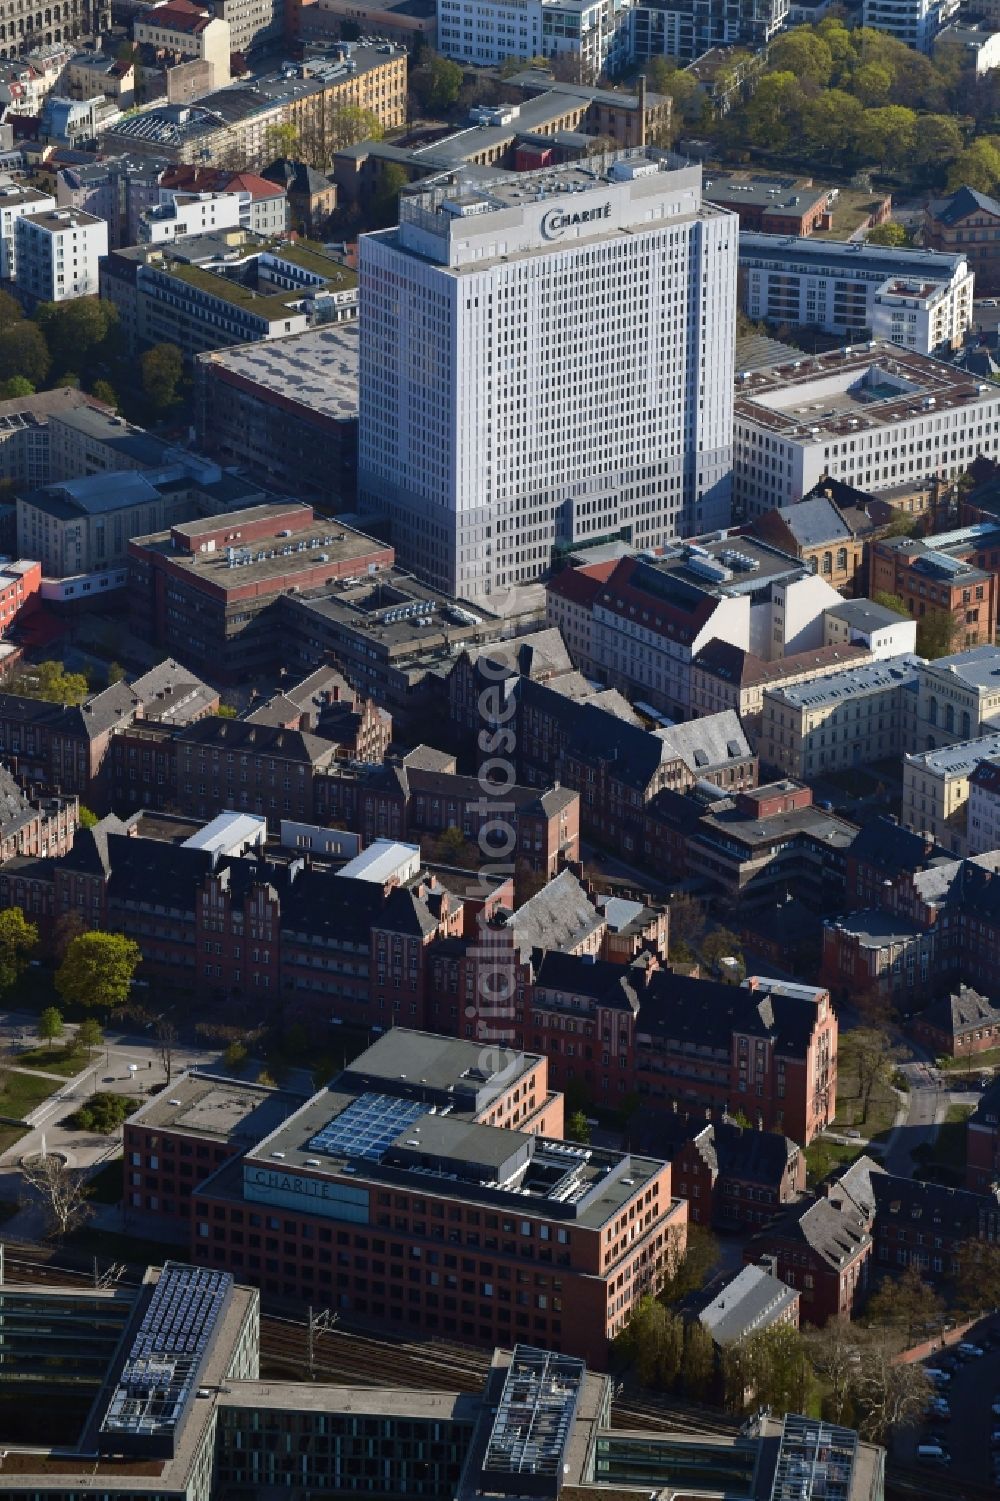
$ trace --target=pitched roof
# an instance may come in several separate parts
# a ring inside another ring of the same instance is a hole
[[[125,835],[130,824],[109,813],[89,829],[79,829],[76,833],[72,847],[62,858],[60,864],[62,868],[105,878],[110,874],[111,864],[108,841],[111,834]]]
[[[261,176],[270,182],[279,184],[289,193],[313,195],[331,189],[331,183],[321,172],[305,163],[287,158],[280,158],[262,170]]]
[[[806,1057],[816,1021],[817,1003],[809,997],[810,987],[792,987],[771,979],[758,979],[758,988],[728,985],[719,981],[697,979],[663,970],[653,973],[643,999],[638,1024],[640,1033],[650,1033],[679,1044],[708,1046],[729,1054],[733,1032],[773,1039],[778,1056]],[[815,989],[816,998],[825,992]]]
[[[800,1149],[794,1141],[774,1132],[765,1132],[723,1121],[707,1125],[695,1140],[695,1145],[706,1161],[724,1175],[776,1186],[780,1184],[790,1160],[797,1156]]]
[[[791,505],[777,508],[777,513],[800,548],[810,548],[824,544],[849,540],[852,536],[851,530],[835,503],[824,494],[805,498]]]
[[[932,1003],[919,1015],[918,1020],[954,1037],[975,1029],[985,1024],[994,1025],[1000,1023],[1000,1011],[988,999],[962,983],[957,991]]]
[[[321,766],[333,757],[334,749],[330,742],[307,732],[259,724],[212,715],[201,719],[179,731],[176,737],[176,743],[224,748],[228,751],[244,752]]]
[[[728,709],[716,714],[704,716],[655,731],[655,736],[665,747],[667,760],[681,759],[695,778],[703,776],[710,771],[752,758],[753,754],[736,710]]]
[[[937,1230],[963,1240],[985,1234],[988,1226],[994,1227],[989,1237],[994,1240],[1000,1217],[1000,1202],[996,1193],[979,1194],[926,1181],[885,1174],[872,1179],[876,1210],[875,1221],[877,1234],[889,1223],[903,1223],[926,1232]]]
[[[507,918],[506,926],[513,932],[515,943],[523,958],[527,958],[534,949],[570,952],[605,927],[604,919],[590,902],[581,883],[569,870],[563,870],[556,878],[549,882],[525,904]]]
[[[636,1014],[639,1009],[639,995],[632,966],[549,950],[544,952],[535,972],[535,988],[588,997],[600,1002],[602,1007]]]
[[[0,764],[0,834],[8,837],[27,825],[36,816],[27,797],[11,773],[5,765]]]
[[[765,1328],[786,1316],[789,1308],[797,1301],[800,1294],[760,1266],[746,1265],[713,1298],[699,1315],[700,1321],[709,1331],[715,1344],[721,1346],[740,1340],[757,1330]]]
[[[615,560],[608,560],[601,563],[563,569],[549,581],[546,587],[547,593],[567,600],[586,608],[591,607],[602,583],[608,579],[616,566]]]
[[[942,848],[928,841],[924,835],[906,829],[890,818],[880,816],[863,823],[848,852],[851,857],[884,870],[891,870],[899,874],[917,871],[936,861],[951,862],[953,858]]]
[[[560,632],[557,627],[548,627],[537,632],[505,642],[470,646],[466,648],[467,655],[473,664],[481,662],[509,666],[511,671],[533,680],[542,681],[559,673],[572,673],[575,669]]]
[[[775,1239],[802,1243],[838,1273],[870,1244],[871,1238],[865,1218],[849,1195],[845,1193],[832,1199],[824,1197],[804,1200],[793,1206],[757,1239],[764,1247]]]
[[[952,225],[960,222],[972,213],[985,212],[993,216],[1000,217],[1000,201],[968,186],[963,186],[946,199],[934,201],[930,206],[932,215],[943,224]]]

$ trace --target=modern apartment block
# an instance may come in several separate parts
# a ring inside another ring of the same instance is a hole
[[[1000,454],[1000,390],[925,356],[882,342],[873,342],[754,371],[740,371],[737,382],[733,460],[735,507],[748,518],[806,496],[827,475],[874,494],[905,484],[958,476],[980,454],[990,457]]]
[[[15,223],[16,244],[15,277],[19,292],[32,303],[47,301],[59,302],[98,294],[99,261],[108,253],[108,230],[104,221],[92,215],[77,211],[52,208],[46,211],[23,213]]]
[[[741,309],[754,321],[763,320],[777,325],[811,327],[849,339],[882,338],[929,356],[959,347],[972,322],[974,275],[965,253],[899,249],[814,238],[778,239],[766,223],[762,232],[741,228],[739,247]]]
[[[15,281],[17,266],[17,220],[24,215],[50,212],[56,208],[56,200],[50,195],[33,188],[18,185],[0,186],[0,280]]]
[[[931,53],[935,38],[949,19],[954,16],[959,7],[959,0],[864,0],[862,12],[864,26],[887,32],[910,47],[925,54]]]
[[[614,0],[529,0],[518,5],[514,0],[437,0],[438,46],[444,56],[479,66],[497,66],[509,57],[567,59],[577,66],[581,82],[594,82],[600,73],[612,75],[630,60],[628,6],[615,5]]]
[[[715,48],[746,46],[755,51],[769,43],[789,18],[789,0],[711,0],[707,5],[695,0],[638,0],[629,12],[631,58],[638,64],[663,55],[689,63]]]
[[[792,686],[765,690],[759,747],[761,764],[780,769],[786,775],[808,780],[826,772],[850,768],[900,754],[912,742],[916,722],[920,659],[906,655],[842,670]]]
[[[637,150],[544,171],[491,178],[484,184],[454,181],[403,196],[398,228],[362,237],[360,258],[361,338],[359,445],[359,507],[389,520],[400,561],[453,595],[502,600],[546,571],[554,548],[615,532],[644,548],[727,523],[730,504],[730,441],[736,246],[735,218],[702,202],[700,169],[672,170],[659,152]]]

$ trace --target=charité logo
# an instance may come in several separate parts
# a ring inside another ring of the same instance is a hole
[[[554,208],[545,213],[541,221],[541,234],[548,239],[559,238],[568,228],[578,225],[608,219],[610,215],[610,202],[598,207],[568,211],[561,208]]]

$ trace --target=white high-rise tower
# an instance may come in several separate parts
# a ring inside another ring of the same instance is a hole
[[[572,545],[616,533],[640,549],[727,524],[730,510],[738,225],[736,216],[702,202],[700,167],[671,170],[659,153],[640,149],[537,172],[474,181],[463,177],[401,198],[398,228],[361,237],[359,504],[364,513],[388,516],[399,561],[443,590],[472,599],[493,597],[537,579],[551,563],[553,545]]]

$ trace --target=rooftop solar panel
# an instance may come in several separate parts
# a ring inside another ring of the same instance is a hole
[[[424,1103],[369,1091],[360,1095],[320,1131],[309,1140],[309,1148],[329,1155],[380,1161],[387,1148],[403,1130],[428,1113],[428,1106]]]

